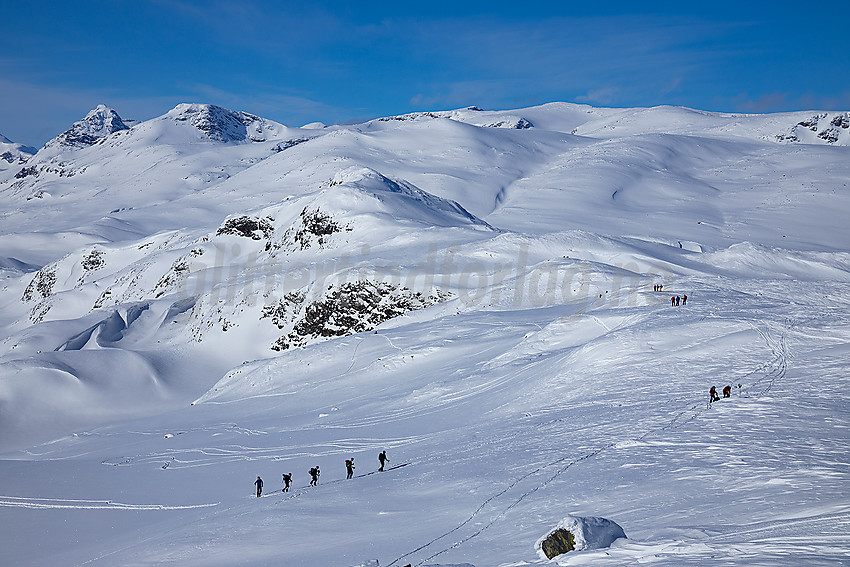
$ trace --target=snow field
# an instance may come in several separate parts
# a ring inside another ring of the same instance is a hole
[[[0,513],[4,562],[15,565],[381,565],[842,565],[850,548],[846,371],[848,356],[847,156],[843,144],[778,142],[805,115],[741,116],[676,109],[603,109],[557,104],[501,114],[467,110],[322,129],[287,129],[224,113],[221,124],[195,120],[222,110],[189,105],[80,149],[54,148],[34,161],[46,170],[0,186],[2,284],[0,326]],[[331,288],[362,279],[449,293],[444,301],[350,336],[311,336],[304,346],[274,352],[269,347],[295,324],[276,325],[262,310],[291,291],[321,299]],[[628,535],[609,547],[540,560],[534,543],[569,515],[613,519]],[[269,235],[218,234],[228,219],[267,219]],[[306,231],[306,212],[321,211],[342,228],[329,235]],[[733,398],[707,404],[708,387],[733,385]],[[377,453],[385,448],[394,469],[377,474]],[[292,493],[280,493],[284,472],[295,473]],[[345,481],[344,459],[355,457],[356,477]],[[308,468],[322,469],[319,487],[308,487]],[[264,498],[253,496],[256,475],[266,480]],[[671,294],[689,296],[687,306],[670,307]]]

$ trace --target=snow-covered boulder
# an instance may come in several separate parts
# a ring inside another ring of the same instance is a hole
[[[608,519],[596,517],[583,517],[567,516],[559,522],[556,527],[536,542],[535,547],[541,559],[550,559],[567,552],[575,550],[580,551],[604,548],[609,547],[615,540],[626,537],[623,529],[616,523]]]

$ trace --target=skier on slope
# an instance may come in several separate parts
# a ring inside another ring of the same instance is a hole
[[[378,455],[378,459],[380,463],[380,466],[378,470],[382,472],[384,469],[385,462],[389,462],[389,460],[386,454],[386,453],[385,449]]]
[[[676,298],[675,296],[671,296],[671,306],[675,306],[676,304]]]
[[[289,490],[292,478],[292,473],[288,473],[288,474],[285,473],[282,475],[284,484],[283,492],[288,492]]]
[[[315,466],[308,471],[311,476],[310,486],[317,486],[318,476],[319,478],[320,473],[319,466]]]
[[[724,398],[730,398],[731,396],[731,385],[727,385],[723,388],[722,392]]]
[[[263,482],[260,476],[258,476],[256,481],[254,483],[256,486],[256,494],[258,498],[262,495]]]
[[[345,462],[347,474],[346,479],[351,479],[352,478],[354,469],[353,458],[349,459],[348,458]]]
[[[682,304],[683,306],[686,305],[687,297],[687,295],[683,295],[682,298]]]
[[[714,401],[719,401],[720,399],[718,395],[717,396],[716,387],[712,386],[709,391],[710,397],[710,403]]]

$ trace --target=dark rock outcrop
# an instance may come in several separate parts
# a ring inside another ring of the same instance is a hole
[[[575,538],[573,534],[565,529],[561,528],[551,533],[542,543],[542,549],[547,558],[551,559],[564,553],[575,550]]]

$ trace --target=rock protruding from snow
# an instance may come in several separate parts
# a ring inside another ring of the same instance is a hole
[[[216,235],[228,234],[259,240],[270,237],[274,230],[269,218],[251,217],[242,214],[242,216],[234,217],[228,219],[216,230]]]
[[[541,543],[541,549],[544,554],[549,560],[559,555],[575,550],[575,539],[572,533],[562,528],[559,528],[549,534]]]
[[[549,559],[573,550],[580,551],[605,548],[610,546],[617,539],[626,538],[624,531],[617,523],[604,518],[567,516],[559,522],[556,527],[536,542],[535,547],[541,559]]]
[[[305,207],[294,224],[284,233],[283,243],[293,250],[306,250],[312,247],[314,243],[320,248],[324,247],[330,235],[346,230],[350,231],[352,227],[344,227],[334,220],[333,216],[325,213],[320,208],[309,209]]]
[[[110,135],[115,132],[129,129],[129,127],[113,109],[101,104],[89,112],[84,119],[73,124],[71,128],[48,142],[44,147],[63,146],[61,147],[80,148],[90,146],[99,140]]]
[[[776,136],[777,141],[784,142],[811,143],[824,143],[832,145],[850,145],[850,112],[836,113],[822,112],[813,115],[809,118],[799,122],[787,132]]]
[[[330,287],[322,297],[307,303],[305,294],[296,292],[287,294],[281,300],[264,308],[262,318],[270,318],[279,329],[291,329],[288,334],[281,337],[271,346],[272,350],[280,351],[330,337],[344,336],[373,329],[383,322],[416,310],[425,308],[448,299],[449,294],[436,289],[430,293],[415,292],[407,288],[384,282],[361,280]]]
[[[221,142],[261,142],[275,137],[279,134],[280,126],[273,122],[254,115],[239,111],[233,111],[215,105],[205,104],[184,104],[177,106],[166,115],[178,123],[186,123],[194,127],[210,140]]]
[[[447,119],[480,127],[491,128],[524,129],[532,128],[533,124],[524,117],[498,112],[488,112],[474,106],[463,109],[451,111],[419,112],[379,118],[377,122],[406,121],[416,121],[440,119]]]

